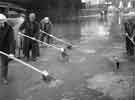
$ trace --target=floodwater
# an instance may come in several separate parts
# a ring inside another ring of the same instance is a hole
[[[9,72],[9,86],[4,86],[0,83],[0,100],[113,100],[113,97],[107,96],[100,92],[93,89],[86,88],[88,84],[86,80],[94,75],[101,73],[109,72],[113,72],[114,63],[109,60],[112,56],[117,56],[121,57],[125,51],[124,43],[121,34],[120,25],[114,22],[112,25],[109,24],[96,18],[92,18],[88,20],[84,20],[76,22],[64,23],[54,23],[53,30],[53,35],[59,37],[68,42],[71,42],[78,47],[71,49],[73,50],[68,50],[69,58],[68,62],[64,62],[60,55],[60,52],[52,48],[41,48],[41,55],[37,62],[28,62],[41,70],[47,70],[50,74],[58,80],[50,83],[43,82],[40,74],[14,61],[10,63]],[[126,62],[122,63],[121,67],[120,72],[124,72],[128,73],[132,72],[125,66],[130,65],[132,69],[134,65],[132,61],[132,63]],[[65,46],[64,44],[54,41],[57,46],[61,47]],[[133,100],[132,98],[128,100]]]

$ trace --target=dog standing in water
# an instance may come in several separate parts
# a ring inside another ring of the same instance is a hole
[[[116,56],[114,56],[114,64],[115,62],[114,72],[116,72],[120,69],[120,65],[119,58]]]
[[[118,72],[120,68],[120,62],[119,57],[115,56],[110,57],[109,59],[113,64],[113,72]]]

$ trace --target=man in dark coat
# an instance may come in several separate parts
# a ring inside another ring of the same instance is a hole
[[[128,36],[126,36],[126,50],[127,50],[127,55],[132,56],[134,55],[134,45],[131,40],[129,39],[129,37],[132,38],[133,34],[134,34],[134,30],[135,30],[135,19],[134,19],[134,16],[131,15],[131,17],[127,19],[124,23],[125,31]],[[128,36],[129,36],[129,37]]]
[[[28,36],[33,37],[37,39],[38,39],[39,35],[39,26],[38,22],[35,21],[36,17],[35,13],[30,13],[29,15],[29,19],[24,22],[20,28],[20,30],[24,30],[24,34]],[[39,49],[38,42],[32,40],[26,37],[25,36],[23,46],[24,54],[26,58],[27,61],[31,60],[30,59],[30,51],[32,51],[32,60],[35,61],[36,61],[36,59],[39,55]]]
[[[13,56],[14,52],[15,54],[14,47],[14,42],[15,44],[14,39],[14,35],[13,30],[11,26],[7,24],[6,20],[6,16],[2,14],[0,14],[0,51],[4,52],[5,53],[9,54]],[[9,61],[8,57],[1,54],[0,53],[1,59],[1,73],[2,81],[5,85],[6,84],[8,83],[7,79],[8,71],[8,61]]]

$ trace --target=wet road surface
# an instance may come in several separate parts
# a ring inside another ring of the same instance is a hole
[[[9,86],[3,86],[0,82],[0,100],[114,100],[114,98],[106,95],[102,92],[95,89],[88,88],[88,84],[89,84],[87,80],[95,75],[104,73],[108,72],[112,72],[116,62],[111,61],[112,56],[118,56],[121,60],[122,58],[119,73],[123,73],[127,75],[132,74],[134,70],[134,61],[131,61],[125,57],[125,50],[123,38],[121,36],[120,26],[116,24],[110,26],[102,22],[92,19],[92,20],[75,23],[58,24],[54,24],[54,29],[53,31],[56,36],[68,41],[73,41],[71,42],[79,47],[73,49],[68,51],[69,57],[69,62],[63,62],[60,56],[60,52],[52,48],[41,48],[41,57],[35,62],[28,62],[31,64],[42,70],[46,70],[50,72],[52,76],[59,80],[57,82],[47,83],[41,80],[42,78],[40,74],[14,61],[11,62],[9,66]],[[64,46],[63,44],[55,42],[57,46]],[[134,100],[133,97],[126,99],[121,100]]]

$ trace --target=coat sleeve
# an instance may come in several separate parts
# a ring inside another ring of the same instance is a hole
[[[44,25],[42,21],[41,21],[39,25],[40,25],[40,29],[43,30],[44,30]]]
[[[19,29],[19,31],[23,31],[27,26],[27,23],[25,22],[22,24],[21,25]]]
[[[10,50],[10,53],[15,54],[15,45],[14,32],[11,26],[9,26],[8,33],[8,42]]]
[[[50,23],[50,32],[52,35],[52,31],[53,25],[54,24]]]
[[[34,37],[38,39],[39,37],[40,26],[39,23],[36,23],[35,26],[35,30]]]

